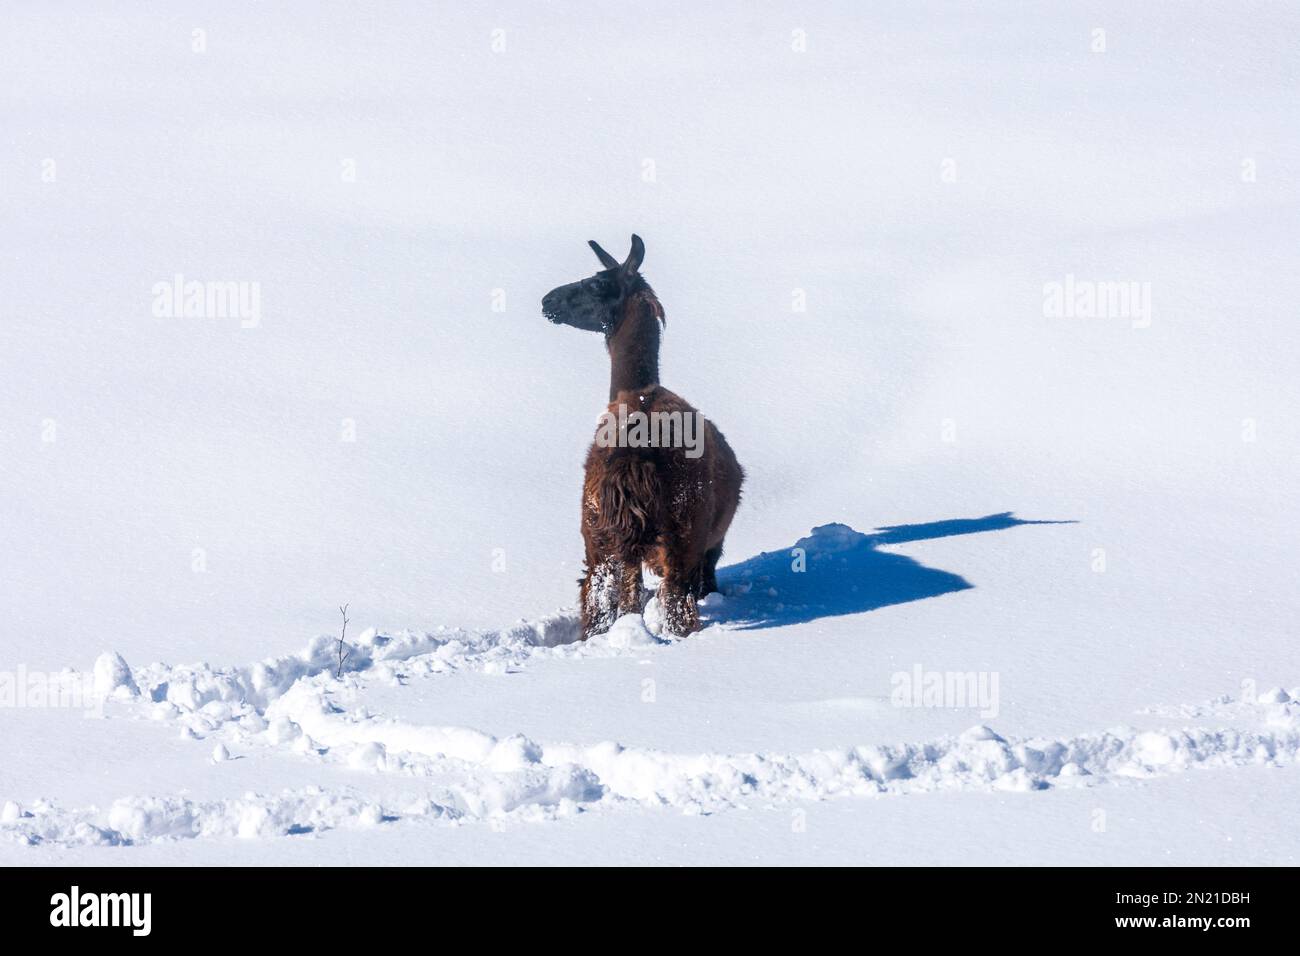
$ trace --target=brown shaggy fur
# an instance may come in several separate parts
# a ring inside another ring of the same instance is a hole
[[[716,570],[726,533],[739,503],[744,473],[721,432],[707,419],[703,428],[703,454],[691,459],[682,447],[604,447],[594,442],[588,451],[582,501],[582,530],[586,553],[585,573],[579,588],[584,638],[605,631],[624,613],[639,613],[643,608],[642,564],[646,564],[663,579],[658,595],[666,630],[681,636],[699,629],[696,600],[717,589]],[[658,357],[663,310],[652,290],[640,278],[637,289],[625,298],[620,319],[606,337],[612,364],[608,411],[617,417],[622,406],[629,411],[698,414],[690,404],[659,384]]]

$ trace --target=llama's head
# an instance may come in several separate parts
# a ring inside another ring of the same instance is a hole
[[[629,296],[648,287],[638,272],[646,250],[639,236],[632,235],[630,254],[622,264],[593,241],[588,242],[605,269],[590,277],[559,287],[546,294],[542,301],[543,314],[551,323],[568,325],[581,330],[611,334],[618,324],[625,311],[623,307]]]

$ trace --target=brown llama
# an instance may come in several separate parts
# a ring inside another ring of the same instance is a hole
[[[659,385],[660,326],[666,324],[661,304],[639,271],[645,253],[643,241],[633,234],[630,255],[621,264],[593,241],[589,243],[605,269],[589,278],[553,289],[542,301],[543,313],[551,322],[603,334],[611,362],[609,404],[587,455],[581,507],[586,560],[579,588],[583,639],[607,631],[619,616],[643,610],[642,564],[648,565],[662,580],[658,594],[665,630],[683,636],[700,628],[696,600],[717,589],[716,570],[726,533],[739,503],[744,473],[722,433],[679,396]]]

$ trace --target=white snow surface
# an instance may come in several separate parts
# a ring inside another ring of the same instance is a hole
[[[0,575],[8,600],[0,649],[0,864],[291,863],[1132,863],[1295,864],[1300,856],[1300,661],[1295,472],[1300,456],[1300,272],[1292,264],[1300,222],[1300,130],[1294,120],[1300,14],[1281,5],[1027,7],[841,4],[577,8],[517,3],[481,7],[236,3],[14,9],[0,38],[0,260]],[[720,424],[749,475],[701,633],[662,635],[655,606],[582,643],[575,613],[581,461],[606,396],[607,359],[598,339],[542,320],[539,297],[596,269],[587,238],[620,254],[633,230],[646,240],[645,273],[666,308],[662,379]],[[258,283],[259,320],[157,317],[151,288],[174,278]],[[1044,286],[1068,281],[1147,284],[1149,315],[1048,315]],[[339,605],[351,618],[339,668]]]
[[[517,672],[538,660],[578,661],[642,653],[657,640],[630,614],[605,635],[585,643],[550,644],[558,630],[573,637],[577,621],[559,616],[497,632],[382,635],[372,629],[361,635],[345,678],[338,677],[335,642],[322,637],[298,654],[237,668],[153,665],[135,675],[143,688],[128,702],[113,706],[110,719],[134,718],[172,726],[186,741],[213,738],[212,763],[224,763],[240,752],[347,769],[362,777],[387,774],[415,779],[414,789],[397,798],[366,797],[354,785],[339,792],[311,786],[204,801],[183,794],[117,797],[108,807],[69,807],[43,798],[28,809],[6,803],[3,836],[19,844],[48,847],[129,846],[196,838],[291,836],[351,827],[432,820],[454,825],[500,819],[542,821],[594,810],[631,814],[637,809],[666,807],[691,815],[802,801],[954,791],[1037,791],[1057,787],[1114,787],[1129,779],[1145,780],[1196,768],[1293,767],[1300,752],[1300,692],[1273,688],[1245,702],[1225,698],[1191,710],[1192,715],[1217,717],[1217,725],[1141,731],[1128,726],[1060,738],[1005,738],[982,724],[951,737],[896,745],[868,743],[801,753],[675,753],[603,741],[587,744],[539,742],[519,733],[500,738],[473,728],[424,724],[379,712],[367,703],[372,685],[401,688],[445,674]],[[627,640],[627,631],[639,631],[645,640]]]

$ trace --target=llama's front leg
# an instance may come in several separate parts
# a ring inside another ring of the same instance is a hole
[[[625,574],[622,563],[612,560],[602,560],[589,567],[580,584],[580,604],[583,640],[607,632],[618,618]]]
[[[658,598],[665,630],[675,636],[685,636],[699,630],[698,610],[693,585],[680,577],[670,574],[661,584],[658,593]]]
[[[719,590],[716,575],[716,567],[722,553],[722,545],[720,544],[706,551],[700,574],[700,583],[697,596],[702,598]]]

